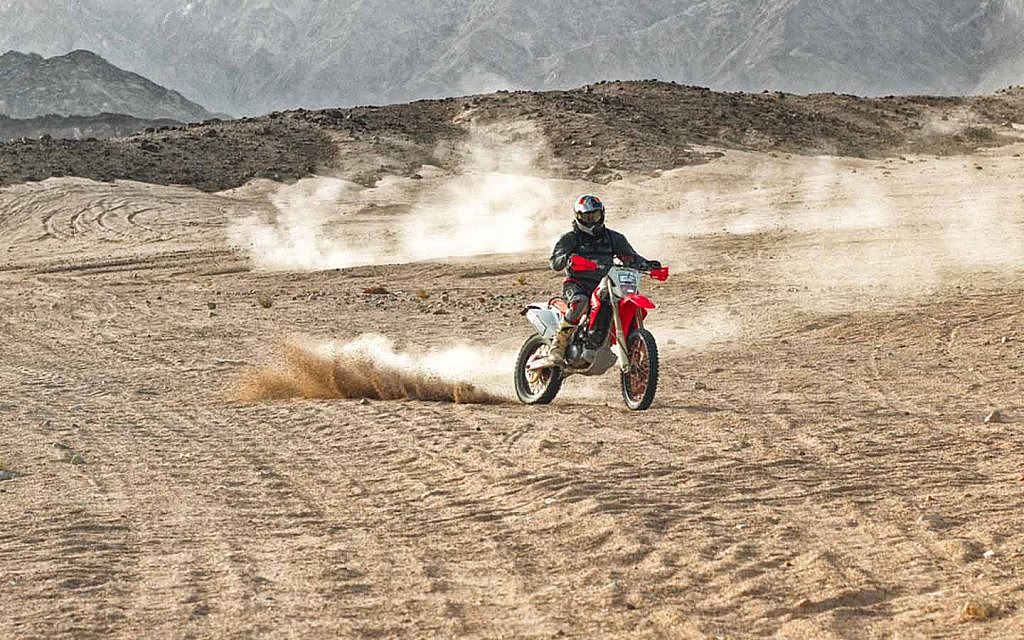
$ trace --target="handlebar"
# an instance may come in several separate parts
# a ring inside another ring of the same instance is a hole
[[[570,269],[579,272],[595,271],[601,269],[606,269],[616,265],[604,266],[595,261],[573,254],[570,258]],[[654,279],[660,281],[666,281],[669,276],[669,267],[659,267],[645,271],[639,268],[638,271],[646,272]]]
[[[599,263],[581,256],[575,255],[570,256],[570,266],[573,271],[594,271],[599,269],[600,267]]]
[[[667,280],[669,276],[669,267],[662,267],[660,268],[650,270],[649,275],[655,280],[662,281],[662,282]]]

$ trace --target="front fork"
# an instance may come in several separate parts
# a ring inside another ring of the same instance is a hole
[[[602,283],[607,293],[607,297],[612,308],[613,323],[616,339],[616,350],[620,369],[624,373],[630,373],[632,369],[628,353],[626,340],[619,310],[618,300],[612,295],[610,283],[609,284],[607,276]]]

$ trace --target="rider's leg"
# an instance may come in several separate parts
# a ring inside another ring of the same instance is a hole
[[[573,281],[567,281],[563,287],[563,296],[568,306],[569,310],[562,322],[558,332],[552,342],[547,360],[553,367],[563,364],[567,347],[569,342],[578,323],[585,315],[589,305],[590,292],[587,287]]]
[[[567,314],[564,320],[574,327],[585,316],[589,308],[589,300],[593,289],[574,280],[569,280],[564,283],[563,288],[563,296],[569,309]]]

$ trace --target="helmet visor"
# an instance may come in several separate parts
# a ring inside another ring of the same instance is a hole
[[[584,224],[591,225],[603,221],[604,213],[601,209],[596,209],[591,211],[581,211],[576,213],[577,220]]]

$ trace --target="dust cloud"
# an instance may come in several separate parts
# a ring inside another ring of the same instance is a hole
[[[824,313],[874,309],[933,294],[944,287],[987,274],[1011,272],[1024,262],[1024,187],[1013,179],[1012,159],[986,159],[990,170],[981,172],[972,160],[961,158],[860,159],[828,157],[774,157],[733,151],[714,163],[648,175],[628,175],[621,181],[601,186],[538,175],[537,160],[550,152],[542,134],[530,123],[472,126],[466,143],[457,150],[462,165],[454,172],[423,166],[421,180],[388,176],[372,188],[333,178],[315,178],[280,188],[273,198],[275,217],[271,220],[252,218],[231,228],[233,240],[247,249],[259,269],[312,270],[493,254],[546,253],[570,222],[566,204],[581,191],[597,191],[609,205],[609,226],[625,233],[640,253],[670,265],[675,276],[666,286],[686,286],[687,272],[722,267],[734,283],[754,282],[785,308]],[[756,308],[727,303],[731,292],[706,290],[691,308],[660,310],[651,323],[669,351],[715,350],[757,335],[772,320]]]
[[[495,404],[508,401],[501,393],[501,380],[509,378],[515,354],[498,353],[465,344],[442,350],[427,350],[419,354],[397,351],[390,340],[378,334],[364,334],[352,341],[341,343],[318,343],[307,340],[293,340],[281,346],[266,363],[245,373],[236,383],[231,398],[238,401],[280,400],[297,398],[312,399],[362,399],[393,400],[408,399],[465,404]]]
[[[671,263],[677,275],[715,263],[726,263],[732,270],[777,291],[795,307],[820,312],[861,309],[934,294],[939,289],[987,274],[1008,273],[1024,262],[1024,185],[1013,179],[1012,159],[919,158],[878,160],[825,157],[771,158],[756,154],[732,153],[718,164],[672,171],[618,194],[632,215],[616,226],[627,233],[638,250]],[[714,250],[717,239],[748,235],[753,252],[738,250],[743,244],[724,254]]]
[[[255,267],[262,269],[311,271],[373,263],[380,257],[373,251],[331,236],[327,231],[331,218],[336,215],[337,203],[358,193],[363,186],[351,182],[334,178],[318,177],[299,181],[293,185],[284,185],[270,198],[277,215],[273,221],[263,221],[255,216],[227,228],[230,244],[246,248]]]
[[[893,300],[932,295],[942,287],[972,279],[982,273],[1004,272],[1019,267],[1024,257],[1024,208],[1005,183],[992,190],[992,181],[978,178],[979,170],[957,166],[955,160],[941,160],[928,172],[915,171],[912,164],[884,169],[869,176],[840,171],[829,172],[836,186],[828,194],[802,193],[804,211],[790,228],[792,234],[781,246],[783,253],[773,273],[776,282],[794,285],[803,293],[795,296],[800,306],[821,310],[863,308]]]
[[[387,177],[372,188],[332,177],[317,177],[282,186],[271,199],[275,212],[271,220],[253,216],[228,228],[229,243],[247,252],[255,268],[266,270],[316,270],[534,250],[547,245],[557,229],[559,202],[550,181],[535,174],[536,159],[547,150],[544,138],[532,124],[488,125],[472,125],[467,142],[457,151],[462,163],[454,175],[426,166],[417,179]]]

